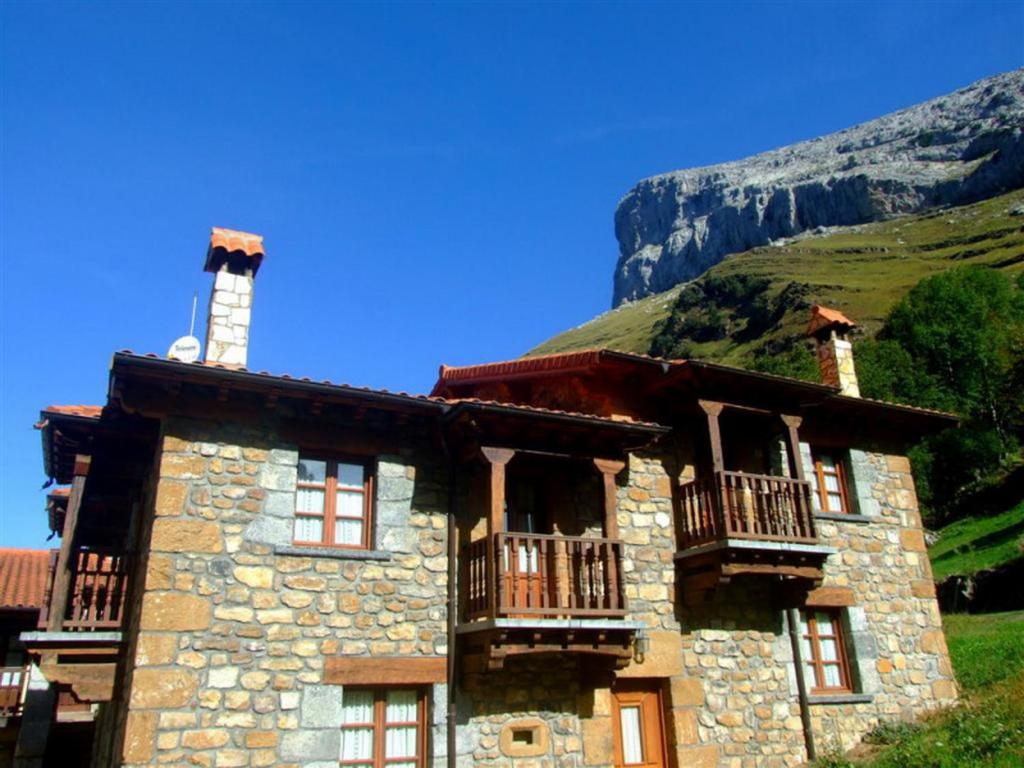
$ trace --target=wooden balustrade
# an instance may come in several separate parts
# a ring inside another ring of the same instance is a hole
[[[127,585],[127,556],[122,552],[94,549],[80,549],[72,554],[69,598],[63,614],[62,629],[66,631],[96,631],[121,629]],[[52,609],[60,610],[55,605]]]
[[[681,519],[680,547],[687,548],[728,538],[797,543],[818,543],[813,518],[809,483],[805,481],[732,471],[714,473],[712,478],[690,482],[681,487]]]
[[[0,667],[0,717],[7,718],[20,715],[24,696],[24,692],[28,677],[28,669],[23,666]]]
[[[481,539],[464,547],[462,553],[462,586],[464,613],[467,620],[483,618],[511,618],[620,617],[625,615],[626,609],[620,578],[621,566],[621,542],[611,539],[507,532],[496,534],[490,547],[487,539]],[[494,558],[495,584],[487,584],[487,558]]]

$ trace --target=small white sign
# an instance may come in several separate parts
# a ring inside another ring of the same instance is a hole
[[[196,337],[189,335],[180,338],[173,342],[168,352],[167,357],[172,359],[190,363],[195,361],[199,358],[200,350],[200,342]]]

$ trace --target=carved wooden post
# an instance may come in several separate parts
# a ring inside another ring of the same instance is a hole
[[[713,470],[716,474],[724,471],[724,464],[719,417],[724,407],[724,403],[700,400],[698,402],[700,408],[706,413],[710,441]]]
[[[791,477],[801,481],[805,480],[804,468],[802,463],[798,433],[798,429],[802,423],[802,417],[783,414],[779,416],[787,428],[786,432],[787,454]]]
[[[487,524],[486,577],[489,618],[496,618],[499,604],[498,594],[501,589],[498,578],[498,559],[503,554],[497,550],[497,534],[504,529],[506,482],[506,465],[515,456],[515,451],[511,449],[488,447],[481,447],[481,453],[489,465],[489,498]]]
[[[787,456],[789,464],[790,476],[803,483],[806,479],[800,449],[798,429],[802,423],[802,417],[791,415],[781,414],[780,418],[786,427],[786,434]],[[793,510],[796,525],[794,526],[801,536],[815,536],[813,517],[811,513],[811,505],[806,486],[801,485],[793,489]]]
[[[78,514],[91,461],[91,456],[79,454],[75,457],[74,474],[63,526],[61,546],[55,568],[51,594],[50,607],[47,625],[47,630],[53,632],[62,630],[65,613],[67,609],[71,574],[70,569],[71,561],[75,554],[73,550]]]
[[[730,513],[725,507],[728,502],[728,495],[724,485],[724,462],[719,417],[724,408],[724,403],[702,400],[698,400],[698,405],[706,413],[711,452],[713,474],[712,485],[713,491],[711,495],[713,508],[703,512],[706,522],[710,522],[709,527],[717,532],[718,537],[726,535],[731,527]]]
[[[604,548],[605,607],[612,610],[623,609],[624,603],[619,580],[619,563],[617,559],[618,549],[620,545],[617,541],[619,535],[617,519],[617,487],[615,478],[625,467],[625,461],[595,458],[593,463],[602,476],[604,507],[604,535],[606,539],[617,540],[607,544]]]

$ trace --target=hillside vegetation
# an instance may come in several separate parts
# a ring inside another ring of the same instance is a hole
[[[875,333],[894,304],[924,277],[967,264],[994,267],[1014,275],[1024,271],[1024,190],[1018,190],[977,204],[808,236],[730,256],[699,279],[601,315],[587,323],[554,337],[527,353],[532,356],[601,346],[631,352],[686,356],[750,367],[758,357],[788,350],[803,335],[811,302],[836,307],[861,324],[868,335]],[[709,280],[725,285],[727,290],[712,303],[698,293]],[[754,294],[728,285],[737,277],[758,289]]]

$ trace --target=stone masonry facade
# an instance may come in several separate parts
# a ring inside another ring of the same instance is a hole
[[[144,568],[130,626],[130,663],[123,674],[121,712],[100,717],[112,764],[129,766],[298,767],[337,766],[343,689],[325,677],[326,661],[338,658],[447,657],[447,509],[445,469],[435,456],[400,452],[377,456],[374,548],[340,557],[292,547],[298,446],[282,441],[274,431],[173,418],[165,421],[148,519],[141,532]],[[623,545],[622,571],[630,621],[642,626],[650,649],[616,674],[616,680],[648,680],[661,688],[667,746],[681,766],[745,768],[799,765],[805,757],[792,651],[783,612],[774,606],[767,583],[741,580],[719,588],[709,600],[693,605],[675,593],[675,493],[694,473],[687,458],[668,450],[633,455],[618,479],[618,526]],[[851,492],[857,496],[857,515],[818,517],[821,543],[834,547],[819,598],[840,608],[856,685],[854,695],[810,704],[818,747],[851,746],[878,722],[917,714],[955,701],[956,690],[942,633],[908,462],[898,455],[851,450]],[[577,658],[512,659],[504,670],[461,680],[456,690],[457,764],[513,768],[609,766],[613,763],[612,680],[588,677]],[[446,765],[447,686],[440,682],[429,687],[430,765]],[[513,730],[532,727],[538,738],[525,750],[511,742]]]
[[[336,766],[339,752],[342,686],[324,684],[325,659],[342,655],[384,657],[444,657],[447,653],[444,487],[434,466],[399,455],[377,457],[377,549],[348,560],[291,551],[298,448],[281,444],[272,433],[176,420],[165,424],[133,662],[125,677],[128,711],[123,730],[123,765],[130,766],[175,764],[230,768],[234,766]],[[445,685],[432,689],[433,755],[436,765],[444,764]]]

